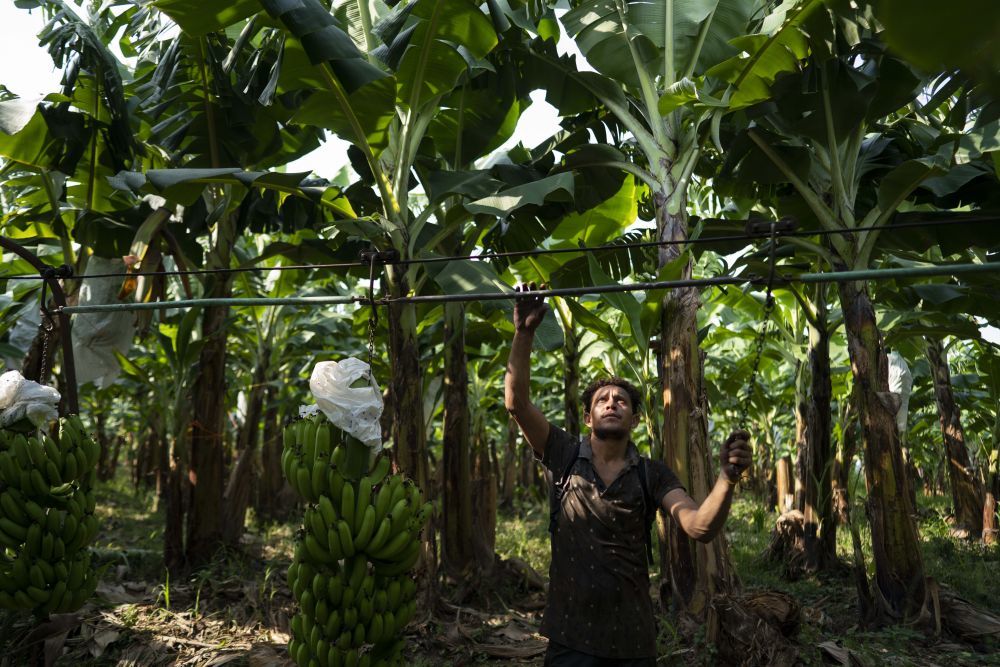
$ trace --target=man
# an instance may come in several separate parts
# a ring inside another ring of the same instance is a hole
[[[746,431],[733,431],[721,449],[722,472],[707,498],[699,505],[684,490],[675,474],[663,462],[646,460],[644,480],[638,451],[628,436],[639,423],[640,393],[620,377],[596,382],[584,392],[584,423],[591,433],[579,441],[551,423],[529,399],[530,361],[534,333],[548,310],[542,299],[532,294],[535,284],[518,290],[525,293],[514,302],[515,330],[505,380],[505,404],[537,457],[553,474],[554,483],[568,471],[561,494],[554,494],[552,548],[549,595],[540,632],[550,640],[544,664],[556,667],[654,667],[656,630],[648,578],[645,497],[661,508],[691,537],[707,543],[720,532],[730,509],[734,485],[751,460]]]

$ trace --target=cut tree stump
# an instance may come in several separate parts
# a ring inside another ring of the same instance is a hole
[[[773,562],[782,564],[785,577],[790,580],[794,580],[800,577],[804,571],[807,561],[806,556],[804,530],[805,520],[803,513],[797,510],[792,510],[782,514],[777,520],[769,544],[764,553],[764,557]]]

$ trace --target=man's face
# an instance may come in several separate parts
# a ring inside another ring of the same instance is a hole
[[[638,423],[638,415],[634,414],[631,400],[627,392],[623,388],[613,385],[609,385],[599,388],[593,395],[589,412],[585,413],[584,420],[586,425],[591,428],[595,435],[602,439],[627,437],[630,432]]]

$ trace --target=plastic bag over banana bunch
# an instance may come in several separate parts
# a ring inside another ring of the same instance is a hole
[[[301,611],[292,618],[292,635],[288,649],[292,658],[300,667],[355,665],[370,667],[402,664],[402,631],[415,611],[416,584],[408,574],[420,556],[420,533],[431,512],[431,504],[423,501],[419,488],[401,473],[390,473],[391,461],[382,449],[379,421],[382,410],[381,393],[365,362],[350,357],[342,361],[318,363],[309,382],[318,409],[301,411],[307,415],[284,430],[283,470],[292,486],[308,503],[287,579]]]
[[[19,430],[23,427],[29,430],[42,426],[58,416],[57,407],[61,397],[58,391],[52,387],[25,379],[19,371],[9,371],[0,376],[0,428]]]
[[[55,407],[60,397],[55,390],[24,379],[13,370],[0,377],[0,608],[32,612],[42,620],[50,614],[77,611],[92,594],[99,578],[92,565],[89,545],[98,532],[94,492],[100,445],[87,435],[78,416],[60,419],[58,434],[52,438],[45,428],[57,415]]]

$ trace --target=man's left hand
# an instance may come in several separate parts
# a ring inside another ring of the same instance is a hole
[[[752,459],[749,443],[750,435],[746,430],[738,429],[731,432],[723,444],[721,450],[721,456],[722,472],[730,481],[735,482],[740,478],[743,472],[750,466]]]

